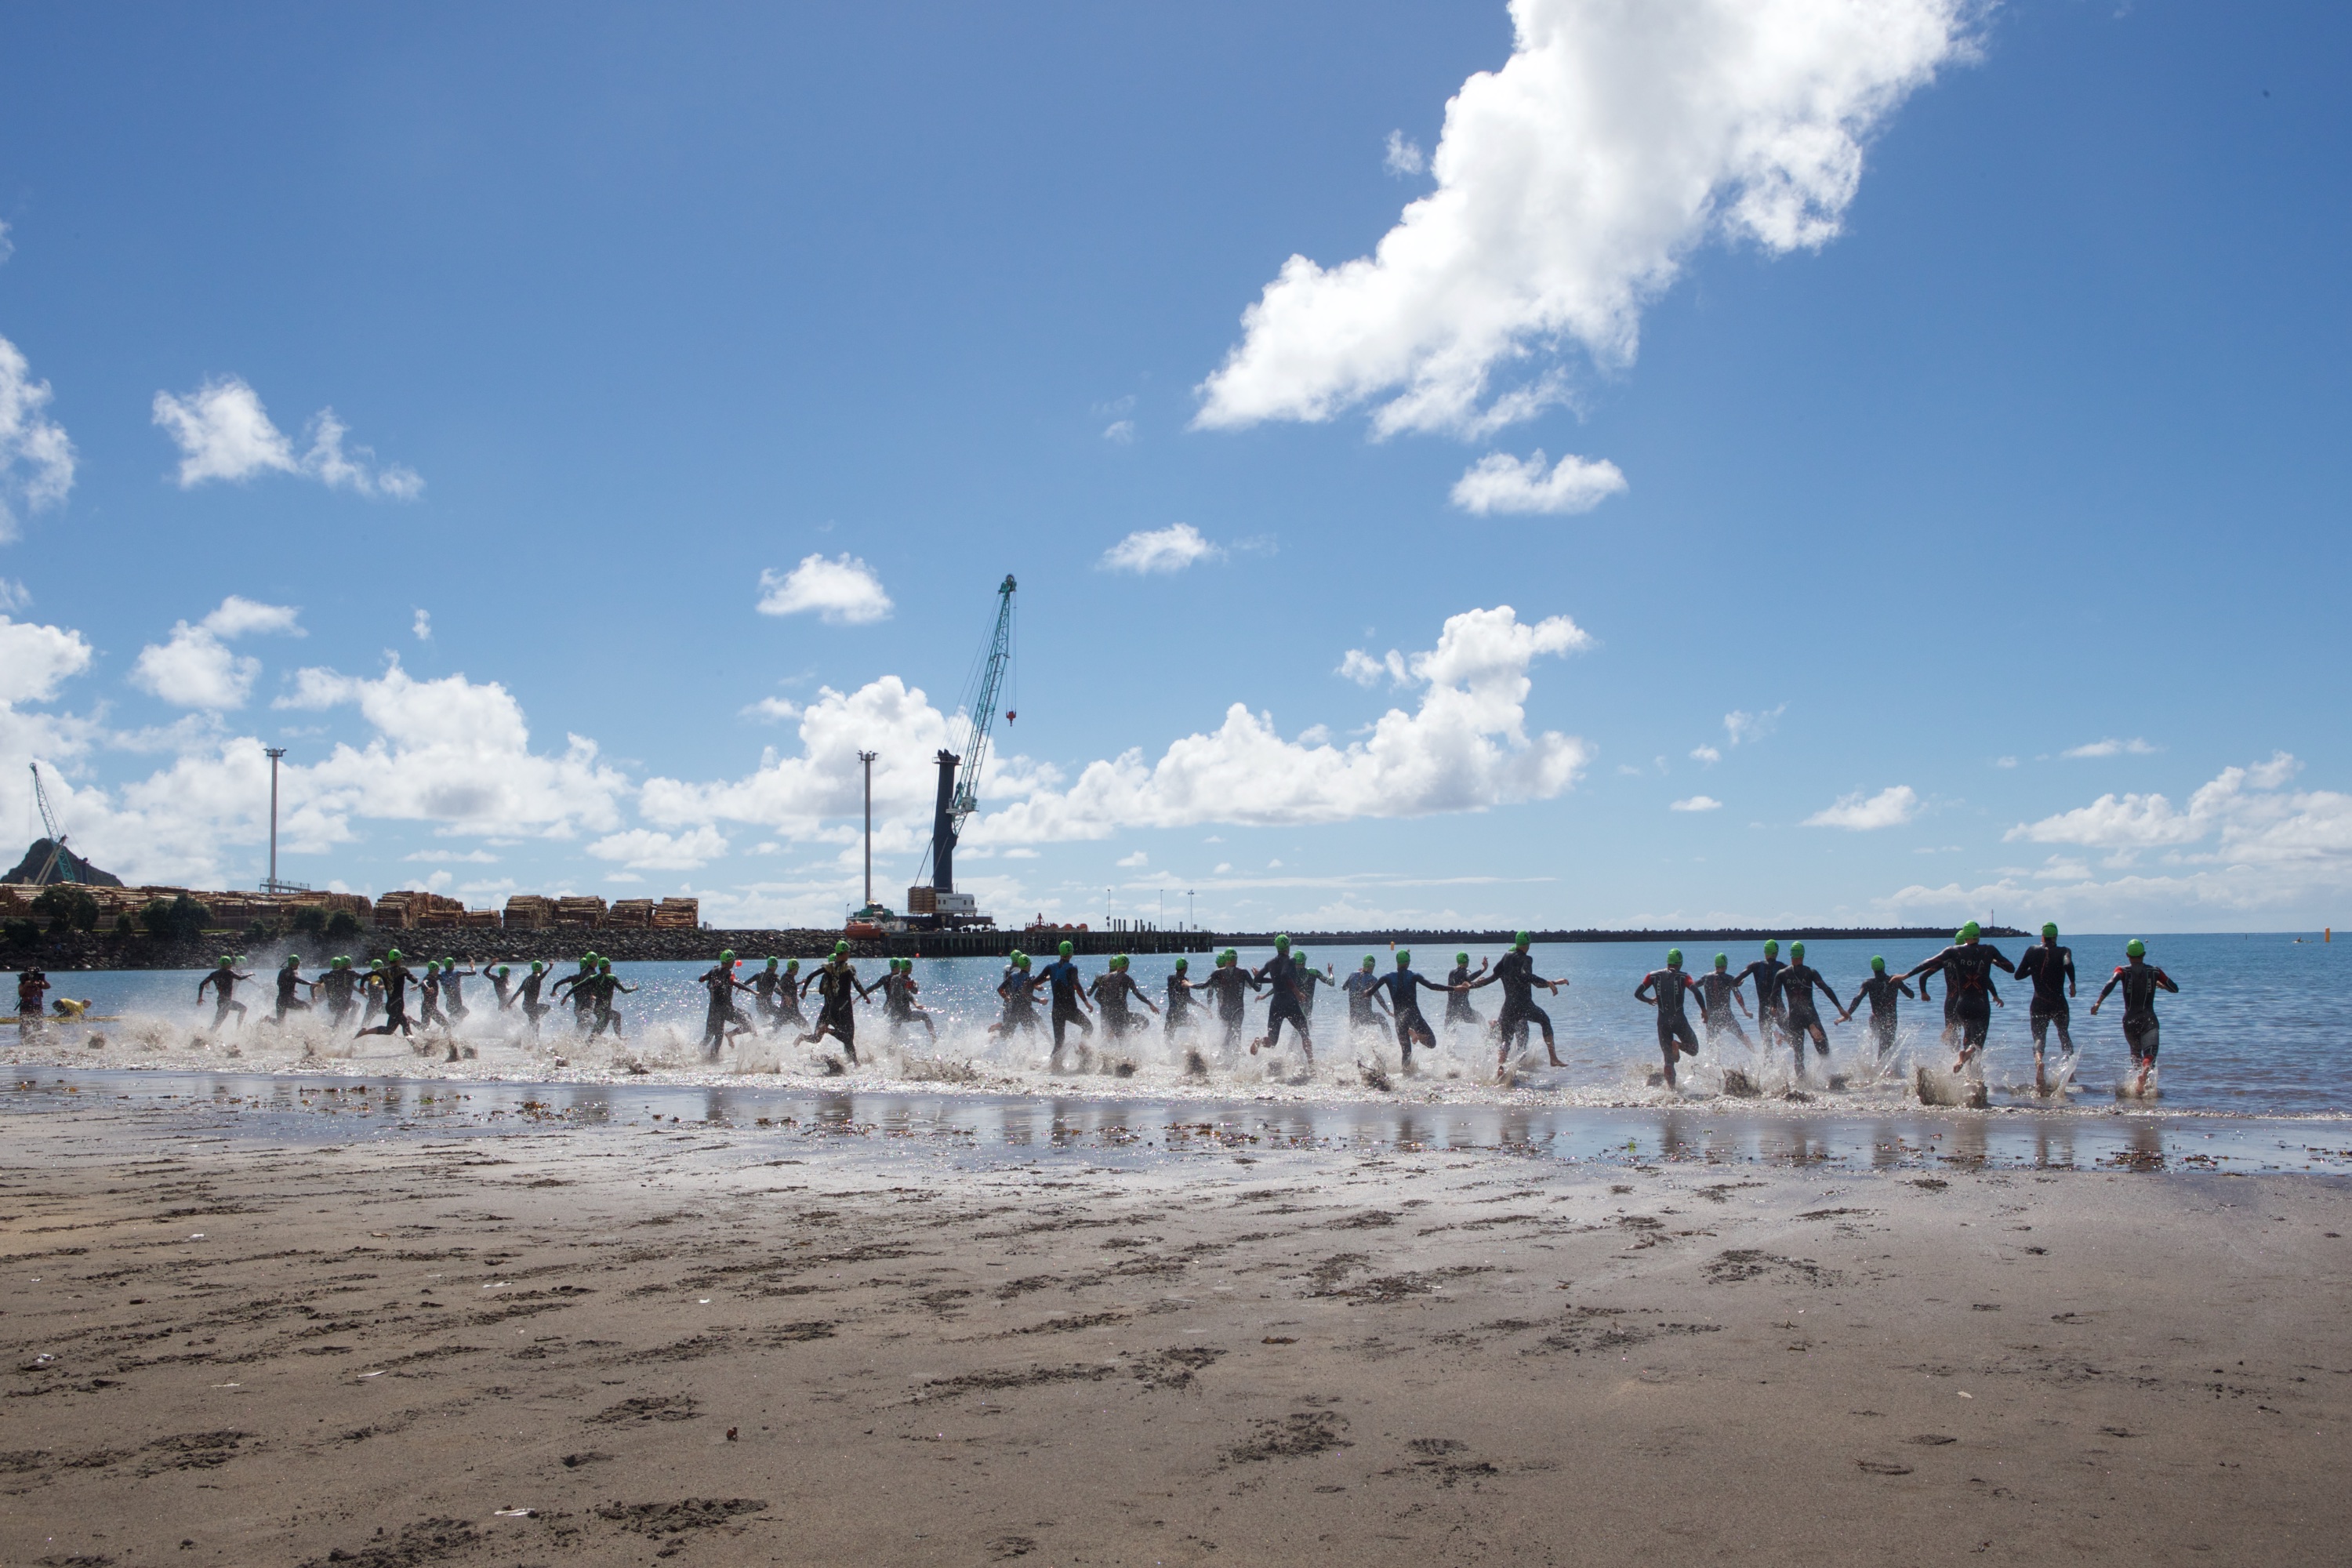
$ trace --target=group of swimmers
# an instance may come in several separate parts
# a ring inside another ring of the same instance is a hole
[[[1414,1049],[1434,1050],[1437,1030],[1422,1010],[1422,991],[1445,995],[1445,1026],[1484,1028],[1494,1043],[1498,1079],[1537,1030],[1550,1065],[1563,1068],[1551,1019],[1534,998],[1538,986],[1554,994],[1569,982],[1537,974],[1525,931],[1500,959],[1473,967],[1464,952],[1442,982],[1415,972],[1411,951],[1397,952],[1386,974],[1370,954],[1345,979],[1278,936],[1271,958],[1251,969],[1229,947],[1199,980],[1181,956],[1165,980],[1162,1006],[1133,977],[1123,953],[1091,978],[1081,973],[1067,940],[1041,969],[1016,949],[994,988],[1002,1007],[990,1036],[1049,1035],[1048,1070],[1062,1070],[1074,1027],[1083,1057],[1098,1015],[1112,1047],[1158,1017],[1171,1044],[1182,1039],[1188,1071],[1206,1073],[1209,1045],[1227,1066],[1240,1059],[1249,1000],[1267,992],[1265,1031],[1247,1040],[1248,1055],[1279,1052],[1286,1026],[1311,1070],[1316,991],[1328,984],[1346,996],[1349,1031],[1391,1030],[1407,1074],[1414,1072]],[[1993,1007],[2005,1006],[1993,976],[2000,970],[2028,983],[2037,1089],[2048,1092],[2047,1037],[2057,1034],[2062,1082],[2074,1061],[2070,1001],[2078,995],[2074,961],[2053,923],[2014,964],[1968,922],[1944,950],[1897,975],[1877,956],[1849,1001],[1805,961],[1805,943],[1766,942],[1762,957],[1735,973],[1720,952],[1708,973],[1688,973],[1679,947],[1635,986],[1634,997],[1654,1008],[1665,1085],[1675,1086],[1677,1061],[1701,1048],[1686,1006],[1695,995],[1707,1042],[1727,1036],[1749,1050],[1786,1044],[1801,1080],[1808,1057],[1830,1052],[1818,992],[1839,1024],[1850,1023],[1866,1002],[1878,1060],[1895,1045],[1901,999],[1931,1000],[1930,979],[1945,979],[1943,1045],[1956,1048],[1955,1077],[1980,1068]],[[472,1053],[453,1037],[467,1016],[463,980],[487,978],[501,1015],[520,1011],[521,1037],[538,1041],[543,1018],[568,1002],[578,1034],[623,1037],[619,997],[637,990],[614,975],[612,961],[591,952],[561,978],[536,959],[519,978],[511,965],[428,961],[419,977],[396,948],[362,969],[343,955],[307,979],[299,954],[288,954],[276,973],[275,1009],[258,1023],[277,1026],[323,1003],[328,1027],[340,1030],[358,1014],[357,1036],[415,1036],[439,1026],[449,1061]],[[835,1040],[856,1062],[856,1004],[878,1000],[894,1037],[919,1026],[936,1037],[934,1015],[919,1005],[912,959],[893,957],[873,984],[861,980],[844,940],[814,969],[772,956],[746,981],[731,949],[698,979],[709,994],[701,1048],[709,1059],[743,1036],[794,1030],[799,1046]],[[2157,1062],[2160,1034],[2154,998],[2179,988],[2134,939],[2089,1011],[2122,991],[2123,1029],[2143,1094]],[[213,994],[212,1034],[247,1016],[236,988],[257,978],[226,953],[197,984],[197,1002]],[[19,1016],[38,1016],[47,976],[19,983]],[[1470,994],[1499,985],[1503,1004],[1491,1022],[1475,1011]],[[801,1005],[813,989],[819,1000],[813,1024]],[[1750,1041],[1740,1017],[1755,1019],[1761,1040]],[[422,1005],[411,1018],[410,986]]]
[[[1286,935],[1276,938],[1274,956],[1255,968],[1244,967],[1234,948],[1222,951],[1205,979],[1192,978],[1189,959],[1179,957],[1165,983],[1165,1009],[1154,1002],[1130,975],[1126,955],[1113,957],[1106,972],[1087,982],[1073,960],[1073,943],[1062,941],[1055,960],[1033,976],[1031,955],[1014,951],[996,988],[1003,1010],[988,1033],[998,1037],[1039,1031],[1038,992],[1048,990],[1049,1070],[1060,1070],[1072,1026],[1079,1031],[1081,1051],[1093,1032],[1092,1015],[1099,1008],[1108,1041],[1115,1043],[1146,1026],[1132,1004],[1158,1016],[1171,1041],[1199,1027],[1193,1008],[1214,1012],[1216,1047],[1226,1064],[1237,1060],[1246,1025],[1245,1005],[1261,988],[1268,993],[1265,1031],[1247,1043],[1250,1056],[1279,1050],[1286,1025],[1296,1035],[1305,1064],[1312,1068],[1314,994],[1319,986],[1331,985],[1347,996],[1350,1030],[1392,1027],[1406,1073],[1412,1073],[1415,1046],[1434,1049],[1436,1032],[1421,1010],[1419,993],[1424,989],[1447,994],[1447,1025],[1479,1024],[1467,994],[1488,985],[1501,985],[1504,1003],[1491,1026],[1497,1048],[1497,1073],[1527,1042],[1530,1029],[1539,1029],[1551,1066],[1562,1066],[1550,1017],[1533,999],[1535,986],[1555,993],[1567,982],[1537,975],[1528,951],[1532,937],[1521,931],[1502,959],[1472,971],[1467,952],[1456,953],[1454,968],[1442,983],[1414,972],[1410,951],[1397,952],[1391,973],[1378,974],[1376,958],[1365,955],[1358,972],[1341,979],[1328,964],[1318,970]],[[1195,1042],[1186,1047],[1186,1068],[1196,1075],[1208,1071],[1208,1058]]]
[[[2060,944],[2055,923],[2042,925],[2040,942],[2014,963],[1983,940],[1979,923],[1971,920],[1955,932],[1951,945],[1899,975],[1890,975],[1885,958],[1873,956],[1870,974],[1844,1005],[1825,977],[1804,963],[1805,943],[1793,942],[1784,963],[1777,941],[1764,943],[1764,957],[1732,974],[1727,953],[1716,954],[1712,972],[1695,978],[1684,972],[1681,949],[1670,949],[1665,967],[1644,975],[1633,995],[1654,1007],[1665,1084],[1675,1086],[1678,1056],[1696,1056],[1700,1045],[1685,1014],[1685,999],[1696,994],[1709,1042],[1727,1033],[1753,1049],[1732,1008],[1758,1019],[1766,1049],[1783,1042],[1791,1048],[1797,1078],[1805,1077],[1807,1041],[1818,1055],[1828,1055],[1827,1036],[1812,994],[1824,994],[1843,1025],[1868,1001],[1877,1057],[1883,1062],[1895,1044],[1901,996],[1930,1000],[1929,977],[1940,973],[1945,981],[1943,1046],[1958,1047],[1951,1072],[1957,1077],[1980,1068],[1993,1006],[2004,1006],[1992,971],[2005,971],[2033,986],[2029,1011],[2038,1092],[2050,1092],[2045,1048],[2053,1028],[2059,1039],[2062,1083],[2074,1067],[2070,999],[2078,995],[2073,950]],[[2136,1070],[2133,1093],[2145,1095],[2157,1061],[2160,1031],[2154,1001],[2158,991],[2179,993],[2179,985],[2161,969],[2147,963],[2145,942],[2134,938],[2089,1011],[2093,1014],[2120,987],[2124,1001],[2123,1029]],[[1759,1005],[1751,1015],[1740,987],[1753,979]]]

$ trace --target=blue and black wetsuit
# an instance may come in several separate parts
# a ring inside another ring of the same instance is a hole
[[[1064,1047],[1066,1026],[1075,1021],[1083,1034],[1090,1037],[1092,1026],[1080,1002],[1085,982],[1075,962],[1064,957],[1045,966],[1036,978],[1027,983],[1033,994],[1039,986],[1050,986],[1050,1027],[1053,1043],[1049,1064],[1057,1066]]]
[[[1271,988],[1265,1046],[1268,1050],[1278,1047],[1282,1026],[1288,1021],[1311,1049],[1311,1031],[1300,1001],[1298,963],[1286,952],[1278,952],[1253,976]]]

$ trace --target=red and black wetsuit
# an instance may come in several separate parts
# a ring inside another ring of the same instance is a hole
[[[1979,942],[1954,944],[1908,973],[1905,978],[1942,971],[1946,983],[1947,1033],[1957,1026],[1962,1034],[1964,1049],[1972,1050],[1983,1045],[1989,1032],[1992,999],[1996,993],[1990,973],[1995,967],[2014,973],[2015,967],[1992,947]]]
[[[1799,961],[1784,965],[1775,983],[1777,998],[1781,1005],[1781,1027],[1801,1055],[1807,1036],[1812,1036],[1818,1054],[1828,1055],[1828,1047],[1811,994],[1817,988],[1830,998],[1832,1007],[1838,1005],[1834,991],[1819,973]]]

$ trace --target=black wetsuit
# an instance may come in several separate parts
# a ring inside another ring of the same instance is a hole
[[[1139,1021],[1130,1008],[1130,998],[1141,1000],[1140,989],[1125,970],[1113,970],[1097,976],[1089,987],[1089,994],[1099,1005],[1108,1038],[1122,1038],[1139,1026]]]
[[[1677,1054],[1696,1056],[1699,1048],[1697,1037],[1685,1013],[1685,996],[1699,990],[1698,984],[1683,970],[1671,967],[1650,972],[1634,992],[1638,1000],[1645,990],[1654,993],[1656,1004],[1655,1025],[1659,1045],[1670,1066]]]
[[[2029,1019],[2037,1056],[2045,1049],[2048,1032],[2054,1024],[2063,1053],[2072,1056],[2074,1049],[2070,1033],[2071,1008],[2067,992],[2076,976],[2070,949],[2052,942],[2027,949],[2019,961],[2015,972],[2020,980],[2032,984]]]
[[[532,1036],[536,1037],[541,1019],[552,1009],[551,1005],[540,1002],[541,989],[549,977],[544,970],[533,970],[517,985],[517,993],[524,1013],[527,1026]]]
[[[210,985],[216,988],[216,1010],[210,1028],[215,1033],[232,1011],[237,1014],[240,1025],[247,1012],[245,1005],[233,1000],[235,986],[240,981],[251,979],[250,975],[240,973],[230,965],[221,965],[200,981],[198,995],[199,1003],[205,986]]]
[[[1781,1026],[1801,1060],[1805,1041],[1811,1036],[1818,1054],[1827,1056],[1828,1047],[1812,994],[1816,988],[1828,996],[1833,1008],[1838,1006],[1837,995],[1819,972],[1799,961],[1784,965],[1776,981],[1777,996],[1781,1005]]]
[[[1185,974],[1171,973],[1167,978],[1165,994],[1166,1005],[1163,1013],[1163,1033],[1172,1037],[1180,1028],[1190,1027],[1193,991],[1199,988]]]
[[[1034,1031],[1039,1027],[1035,1017],[1034,996],[1027,972],[1017,965],[1007,964],[997,990],[1003,1001],[1003,1012],[999,1026],[999,1034],[1008,1037],[1016,1031]]]
[[[441,981],[438,970],[429,970],[419,987],[423,1002],[420,1022],[421,1026],[429,1027],[437,1023],[446,1028],[449,1022],[440,1007]]]
[[[788,1026],[797,1030],[805,1026],[805,1019],[801,1004],[806,986],[806,979],[796,971],[777,971],[774,994],[768,1005],[769,1031],[777,1034]]]
[[[1963,1050],[1971,1051],[1982,1046],[1988,1037],[1994,989],[1990,974],[1996,967],[2014,973],[2014,967],[1997,950],[1981,942],[1953,944],[1909,973],[1914,975],[1942,971],[1946,985],[1947,1038],[1956,1030],[1961,1035]]]
[[[388,1036],[396,1030],[405,1037],[411,1033],[413,1026],[405,1013],[405,987],[415,976],[403,963],[387,962],[382,970],[373,973],[382,986],[384,1016],[381,1024],[361,1033]]]
[[[1788,965],[1774,956],[1754,961],[1740,973],[1738,981],[1754,981],[1759,1032],[1768,1047],[1776,1031],[1784,1031],[1784,1010],[1778,993],[1779,975]]]
[[[1085,981],[1074,961],[1063,957],[1047,965],[1036,978],[1027,983],[1033,994],[1040,985],[1051,987],[1049,1024],[1053,1043],[1051,1059],[1057,1062],[1065,1043],[1066,1026],[1075,1022],[1084,1035],[1091,1036],[1092,1025],[1079,1001]]]
[[[574,974],[563,977],[555,983],[558,993],[569,989],[569,1000],[573,1009],[575,1029],[584,1032],[588,1026],[594,1005],[595,992],[593,983],[596,971],[592,967],[583,967]]]
[[[1430,980],[1407,968],[1398,968],[1376,982],[1380,988],[1386,991],[1393,1016],[1396,1040],[1408,1066],[1415,1040],[1433,1048],[1435,1043],[1433,1031],[1419,1008],[1418,991],[1423,988],[1447,994],[1449,987]]]
[[[2118,966],[2100,994],[2101,1002],[2109,991],[2121,988],[2124,1003],[2123,1029],[2134,1061],[2154,1061],[2159,1051],[2159,1025],[2153,1000],[2159,990],[2177,992],[2179,988],[2162,969],[2144,962]]]
[[[760,1022],[770,1033],[781,1026],[783,1016],[775,997],[780,988],[795,993],[797,988],[781,970],[763,967],[755,973],[750,985],[754,996],[754,1008]]]
[[[296,970],[282,967],[277,973],[276,1005],[272,1021],[281,1026],[288,1013],[310,1010],[309,1002],[297,996],[295,993],[306,984]]]
[[[1549,1037],[1551,1028],[1549,1015],[1533,1002],[1533,985],[1549,983],[1535,973],[1530,954],[1515,950],[1496,961],[1489,978],[1501,986],[1504,997],[1495,1026],[1506,1048],[1524,1047],[1529,1025],[1539,1025]]]
[[[816,1029],[820,1034],[828,1030],[842,1041],[852,1061],[856,1060],[855,1042],[855,1004],[861,992],[853,965],[845,962],[837,965],[827,963],[817,970],[813,979],[821,997]]]
[[[1914,994],[1903,979],[1879,973],[1874,973],[1863,982],[1852,1002],[1845,1008],[1850,1014],[1866,999],[1871,1003],[1871,1026],[1879,1056],[1884,1058],[1895,1044],[1899,1016],[1897,995],[1907,997]]]
[[[617,1041],[623,1037],[623,1018],[615,1005],[615,997],[625,992],[616,976],[602,971],[583,987],[591,993],[594,1009],[593,1023],[589,1037],[594,1039],[608,1026],[612,1029]]]
[[[467,1016],[468,1010],[464,1005],[460,973],[446,967],[441,975],[441,990],[445,1012],[453,1026]]]
[[[319,987],[326,992],[330,1027],[340,1028],[353,1007],[354,991],[361,975],[347,967],[329,969],[320,979]]]
[[[1244,988],[1254,992],[1259,984],[1248,970],[1242,969],[1237,963],[1230,967],[1221,966],[1212,971],[1208,979],[1201,984],[1202,988],[1215,992],[1223,1047],[1230,1049],[1237,1043],[1244,1024]]]
[[[1696,977],[1695,984],[1700,994],[1703,1019],[1709,1040],[1727,1029],[1746,1047],[1750,1044],[1736,1015],[1734,999],[1743,979],[1723,972],[1712,970]]]
[[[716,1053],[730,1032],[748,1032],[751,1025],[734,1005],[733,994],[737,989],[749,989],[734,979],[730,966],[720,963],[705,972],[698,980],[709,992],[704,1035],[702,1044],[706,1049]]]
[[[1372,972],[1360,969],[1340,984],[1348,1001],[1349,1027],[1377,1027],[1380,1021],[1375,1013],[1374,995],[1382,989],[1383,982]]]
[[[1444,1022],[1449,1026],[1463,1024],[1476,1026],[1484,1021],[1475,1008],[1467,992],[1449,990]],[[1466,963],[1458,964],[1447,974],[1448,987],[1466,985],[1475,978],[1475,973]]]
[[[1299,980],[1300,966],[1286,952],[1277,952],[1255,975],[1271,988],[1265,1044],[1269,1050],[1278,1047],[1282,1025],[1287,1021],[1311,1047],[1311,1031],[1300,1005]]]

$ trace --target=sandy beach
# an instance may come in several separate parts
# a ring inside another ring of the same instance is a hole
[[[1286,1151],[1200,1129],[1116,1128],[1087,1147],[976,1152],[966,1139],[681,1121],[390,1137],[319,1110],[253,1123],[96,1098],[8,1121],[0,1559],[20,1563],[1095,1563],[1886,1561],[2292,1562],[2337,1560],[2352,1509],[2337,1482],[2352,1396],[2352,1325],[2342,1310],[2348,1210],[2342,1178],[1993,1170],[1820,1171],[1756,1163],[1569,1163],[1492,1151]]]

